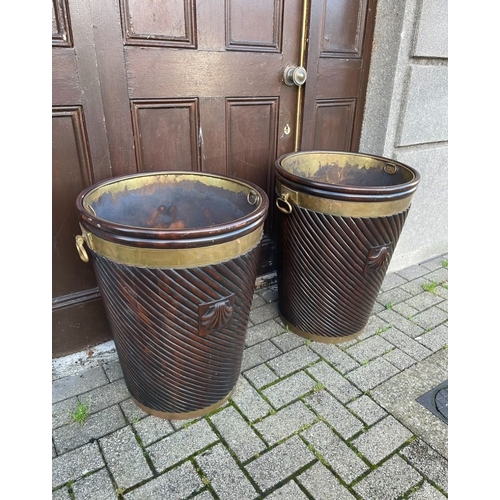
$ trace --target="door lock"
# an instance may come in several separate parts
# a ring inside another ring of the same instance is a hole
[[[305,68],[301,66],[296,67],[294,66],[288,66],[284,71],[283,78],[284,76],[284,81],[287,86],[294,86],[292,85],[301,86],[306,82],[307,76],[307,72]]]

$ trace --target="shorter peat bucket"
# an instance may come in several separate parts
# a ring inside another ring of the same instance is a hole
[[[206,414],[226,402],[234,389],[239,376],[248,321],[254,291],[264,223],[268,210],[268,197],[262,189],[248,182],[234,178],[203,173],[168,171],[116,177],[96,184],[83,191],[76,202],[82,234],[75,238],[81,260],[92,262],[128,389],[136,404],[148,413],[165,419],[188,419]]]
[[[387,158],[347,152],[325,151],[304,151],[281,156],[276,162],[277,249],[278,302],[281,319],[291,331],[305,338],[324,343],[339,343],[354,339],[362,333],[368,321],[408,213],[412,199],[420,180],[420,174],[411,167]]]

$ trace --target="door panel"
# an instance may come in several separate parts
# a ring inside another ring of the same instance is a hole
[[[359,144],[371,48],[376,2],[371,0],[311,0],[311,4],[307,58],[308,79],[304,89],[304,107],[301,149],[321,149],[357,151]]]
[[[198,124],[199,106],[197,98],[185,99],[155,100],[132,100],[132,117],[137,166],[138,172],[145,172],[161,170],[199,170]]]
[[[53,0],[53,136],[54,298],[53,357],[57,357],[111,338],[104,315],[103,305],[90,267],[79,260],[73,241],[79,230],[74,202],[79,191],[94,182],[119,175],[162,170],[202,171],[239,177],[258,184],[268,193],[271,203],[262,246],[259,275],[274,271],[274,160],[293,149],[356,149],[359,141],[374,14],[374,0],[135,0]],[[283,70],[302,61],[308,72],[307,83],[300,89],[283,83]],[[308,29],[308,45],[304,36]]]
[[[53,295],[58,297],[71,294],[76,291],[82,291],[95,286],[95,282],[91,269],[83,264],[75,250],[62,242],[74,240],[74,234],[77,229],[77,221],[74,215],[74,211],[59,210],[60,205],[67,207],[74,205],[77,196],[83,189],[91,183],[91,173],[89,153],[87,147],[86,134],[81,106],[72,107],[53,107],[53,144],[52,157],[53,167],[52,188],[53,194],[52,225],[58,237],[53,239],[52,256],[52,267],[59,270],[53,281]],[[76,276],[75,269],[79,271]]]

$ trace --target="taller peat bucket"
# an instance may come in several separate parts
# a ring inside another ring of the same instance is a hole
[[[277,270],[279,312],[286,326],[294,333],[317,342],[336,343],[348,341],[360,335],[366,326],[409,211],[411,201],[420,181],[420,174],[411,167],[387,158],[354,153],[329,151],[304,151],[283,155],[275,162],[276,185],[278,266]]]
[[[144,173],[115,178],[95,184],[81,193],[76,202],[82,234],[76,237],[76,246],[83,261],[91,260],[109,321],[126,384],[136,404],[146,412],[166,419],[188,419],[208,413],[223,404],[231,395],[239,376],[249,315],[254,292],[264,222],[268,211],[268,197],[261,188],[239,179],[196,172],[169,172]]]

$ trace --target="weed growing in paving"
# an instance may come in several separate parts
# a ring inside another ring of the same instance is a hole
[[[81,402],[78,402],[76,409],[70,415],[73,420],[83,426],[89,414],[89,407],[85,404]]]
[[[433,282],[429,283],[424,283],[422,284],[422,288],[423,290],[431,293],[435,293],[435,290],[439,284],[436,282]]]
[[[445,268],[448,268],[448,259],[444,259],[442,262],[442,266]]]
[[[391,303],[389,303],[385,305],[385,308],[389,310],[393,308],[393,304]]]

